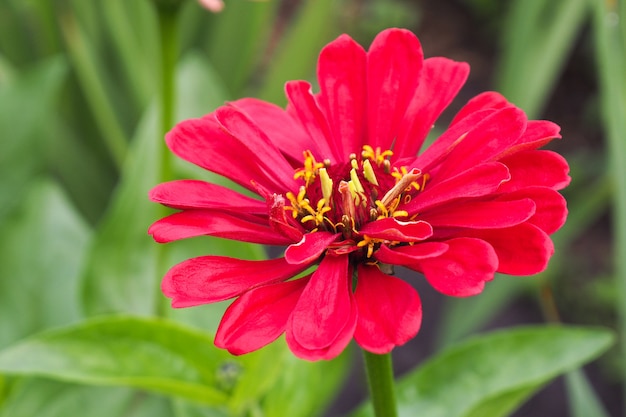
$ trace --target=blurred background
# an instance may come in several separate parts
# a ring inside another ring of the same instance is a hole
[[[226,101],[249,95],[284,105],[283,83],[293,78],[314,81],[317,55],[322,46],[344,32],[366,46],[385,27],[405,27],[417,33],[427,57],[444,56],[471,64],[471,75],[460,95],[434,129],[439,132],[463,104],[478,92],[495,89],[526,111],[530,118],[550,119],[562,127],[563,140],[550,145],[570,160],[573,182],[564,192],[571,210],[568,224],[554,236],[557,251],[548,271],[534,278],[497,277],[480,297],[459,300],[442,297],[416,277],[407,277],[420,291],[425,310],[422,330],[411,343],[394,351],[396,371],[401,375],[436,351],[478,331],[521,324],[555,322],[611,327],[624,339],[626,305],[626,0],[226,0],[225,10],[215,15],[192,0],[183,0],[174,22],[159,18],[155,4],[165,9],[178,0],[0,0],[0,255],[0,349],[34,333],[101,314],[121,312],[151,316],[163,310],[157,282],[164,267],[198,254],[243,252],[254,258],[259,250],[210,239],[177,246],[165,256],[146,234],[147,226],[163,213],[146,199],[146,191],[162,179],[159,170],[163,157],[161,137],[175,121],[208,113]],[[598,417],[624,415],[624,343],[620,343],[584,371],[556,381],[524,405],[514,416],[587,416],[584,404],[593,403]],[[362,368],[356,364],[326,416],[344,415],[365,397],[366,390]],[[171,121],[159,119],[163,52],[171,51],[176,64],[174,116]],[[214,330],[219,316],[215,309],[199,307],[193,311],[163,313],[177,320]],[[191,167],[175,162],[174,176],[210,178]],[[175,24],[170,46],[162,45],[160,33]],[[0,416],[9,417],[7,395]]]

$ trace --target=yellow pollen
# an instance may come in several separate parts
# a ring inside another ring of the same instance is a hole
[[[294,179],[302,178],[307,186],[311,184],[317,176],[319,169],[324,167],[326,165],[321,162],[317,162],[311,151],[309,150],[303,152],[304,162],[303,167],[296,170],[294,175]]]
[[[333,188],[333,181],[329,176],[327,172],[326,168],[319,168],[320,181],[322,190],[323,198],[325,201],[327,206],[331,205],[330,204]]]
[[[372,184],[377,186],[379,185],[376,177],[370,162],[371,161],[367,159],[363,161],[363,173],[365,178]]]
[[[369,145],[364,145],[363,150],[361,154],[362,158],[365,159],[370,160],[374,162],[379,166],[385,162],[387,158],[393,155],[393,151],[389,150],[382,151],[380,147],[373,148]]]
[[[377,243],[383,242],[382,241],[378,239],[372,238],[366,235],[364,235],[362,240],[357,243],[358,248],[359,247],[363,247],[367,246],[367,252],[366,257],[369,258],[372,256],[374,249],[374,245]]]
[[[326,206],[325,199],[322,198],[318,201],[317,206],[315,211],[309,204],[304,208],[311,214],[304,216],[301,220],[302,223],[305,223],[309,221],[314,221],[316,225],[320,226],[320,224],[324,223],[325,218],[324,214],[332,209]]]

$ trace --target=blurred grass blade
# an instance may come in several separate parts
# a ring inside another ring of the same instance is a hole
[[[600,402],[582,371],[579,369],[568,373],[565,377],[566,386],[572,417],[610,417]]]
[[[512,7],[504,36],[505,42],[503,48],[497,87],[507,98],[526,111],[530,118],[537,117],[541,112],[550,94],[554,88],[557,77],[565,64],[576,39],[580,32],[588,10],[588,0],[571,0],[563,1],[541,0],[517,0]]]
[[[297,79],[309,79],[315,75],[315,64],[317,60],[317,53],[330,39],[335,33],[334,17],[336,13],[336,2],[332,0],[308,0],[302,4],[296,18],[291,23],[285,35],[281,37],[281,43],[270,61],[261,89],[256,95],[261,99],[276,103],[282,106],[286,103],[284,92],[285,81]]]
[[[620,318],[620,329],[622,357],[626,357],[626,117],[626,45],[626,40],[622,39],[622,33],[618,23],[626,18],[626,15],[619,15],[616,7],[618,3],[595,1],[594,6],[593,28],[596,42],[597,61],[604,128],[608,141],[609,166],[612,171],[614,184],[613,195],[613,223],[615,274],[617,280],[619,293],[617,307],[618,314]],[[626,381],[626,367],[624,367],[622,379]],[[626,383],[624,387],[626,395]]]
[[[68,14],[62,17],[60,22],[71,60],[94,117],[111,155],[118,168],[121,169],[126,155],[127,147],[126,136],[120,124],[115,111],[115,107],[107,92],[107,88],[104,82],[103,66],[99,62],[95,49],[87,43],[87,39],[81,27],[72,14]]]

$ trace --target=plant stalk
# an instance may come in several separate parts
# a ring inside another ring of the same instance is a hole
[[[391,353],[385,354],[376,354],[363,350],[365,364],[370,395],[374,411],[375,417],[397,417],[397,411]]]

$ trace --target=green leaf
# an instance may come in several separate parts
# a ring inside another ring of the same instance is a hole
[[[91,417],[173,417],[170,406],[165,398],[147,394],[126,388],[116,387],[101,387],[85,386],[35,378],[30,378],[22,380],[14,388],[4,407],[0,408],[0,417],[66,417],[70,416]]]
[[[548,381],[597,357],[611,345],[614,336],[604,329],[546,326],[500,331],[477,337],[444,351],[416,370],[401,379],[397,386],[399,416],[421,415],[431,417],[499,417],[505,415]],[[371,416],[369,404],[355,412],[352,417]]]
[[[51,326],[59,326],[78,320],[81,315],[77,297],[80,268],[86,246],[91,236],[91,231],[76,212],[58,185],[48,180],[43,179],[32,183],[27,195],[19,209],[9,217],[2,231],[3,238],[0,242],[0,314],[0,348],[28,335]]]
[[[14,345],[0,352],[0,373],[11,375],[40,376],[65,381],[85,384],[134,387],[207,404],[224,404],[228,398],[227,392],[219,388],[221,367],[231,359],[229,354],[213,347],[212,339],[205,334],[166,320],[119,316],[90,320],[74,326],[39,334]]]

